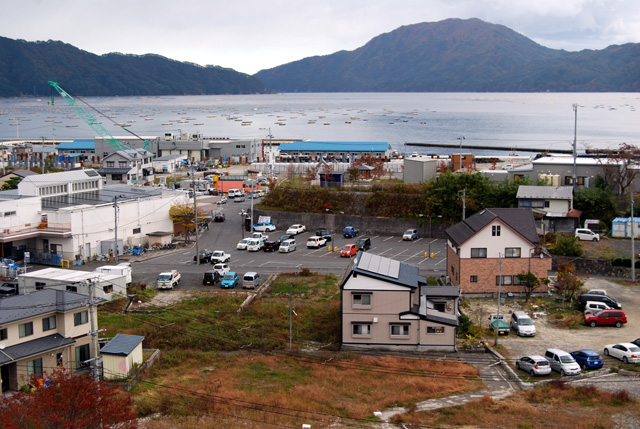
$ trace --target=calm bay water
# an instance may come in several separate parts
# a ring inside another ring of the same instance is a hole
[[[406,147],[406,152],[431,153],[449,153],[458,151],[459,137],[464,137],[463,144],[505,147],[517,153],[519,147],[533,147],[545,151],[570,148],[574,137],[574,103],[578,104],[577,137],[578,149],[615,147],[624,142],[640,146],[640,93],[345,93],[329,94],[323,93],[225,96],[107,97],[90,97],[82,99],[111,119],[106,118],[85,106],[113,136],[128,135],[117,124],[123,124],[138,135],[150,136],[184,132],[200,133],[207,137],[249,138],[264,139],[271,133],[274,139],[308,139],[318,141],[387,141],[397,150],[405,152],[405,142],[452,144],[452,149]],[[60,98],[56,96],[54,106],[45,98],[0,99],[0,139],[31,138],[92,139],[96,133]]]

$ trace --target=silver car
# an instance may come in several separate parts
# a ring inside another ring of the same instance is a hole
[[[527,372],[532,376],[540,376],[549,375],[552,371],[551,367],[548,361],[543,356],[537,355],[533,355],[529,356],[525,356],[517,360],[515,364],[517,369]]]

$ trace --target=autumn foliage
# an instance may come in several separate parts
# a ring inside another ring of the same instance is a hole
[[[96,380],[87,375],[76,375],[61,369],[45,376],[45,387],[41,387],[31,392],[22,392],[9,396],[0,397],[0,427],[7,429],[33,428],[38,429],[60,428],[71,429],[104,428],[113,426],[124,429],[138,428],[131,398],[107,382]],[[41,386],[43,382],[32,375],[31,386]]]

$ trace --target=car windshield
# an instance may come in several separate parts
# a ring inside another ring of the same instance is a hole
[[[343,247],[342,250],[346,250],[347,251],[351,250],[352,246],[348,245],[347,245]]]
[[[571,363],[575,362],[574,358],[572,356],[568,355],[562,355],[564,356],[560,356],[560,361],[563,363]]]
[[[245,244],[249,241],[246,239],[242,239],[240,242],[240,243]]]
[[[169,274],[160,274],[158,278],[159,281],[167,281],[171,279],[171,275]]]
[[[405,231],[404,235],[409,235],[413,234],[413,231],[412,230],[408,230],[406,231]]]
[[[602,310],[600,310],[594,313],[595,318],[596,317],[600,316],[602,314]]]
[[[520,320],[519,324],[522,326],[529,326],[533,325],[533,323],[531,319],[527,318],[524,318]]]
[[[632,352],[640,352],[640,347],[632,346],[634,347],[629,347],[629,350]]]
[[[549,362],[545,360],[543,361],[537,361],[536,364],[540,366],[549,366]]]
[[[232,280],[234,279],[234,275],[230,274],[225,274],[224,279],[225,280]]]
[[[212,256],[222,256],[223,252],[219,251],[216,251],[215,253],[214,251]]]

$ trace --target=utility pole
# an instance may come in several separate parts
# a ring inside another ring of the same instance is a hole
[[[462,170],[462,141],[465,140],[465,137],[463,136],[456,138],[459,140],[460,146],[459,164],[459,170]]]
[[[199,236],[198,231],[199,227],[197,207],[196,187],[195,182],[195,170],[193,164],[191,165],[192,179],[192,183],[193,197],[194,207],[195,229],[195,233],[196,255],[196,264],[200,266],[199,249]]]
[[[498,257],[499,255],[499,282],[497,311],[497,317],[495,329],[496,333],[496,337],[495,344],[497,347],[498,343],[499,334],[500,320],[500,304],[501,296],[502,274],[502,256],[499,252]]]
[[[577,151],[577,111],[578,107],[577,103],[573,103],[573,107],[575,119],[574,120],[574,129],[573,152],[573,174],[572,179],[573,191],[575,192],[576,188],[577,176],[577,169],[576,165]]]
[[[462,189],[464,190],[458,191],[458,197],[462,197],[463,206],[462,211],[462,220],[464,221],[466,217],[466,189]]]
[[[114,243],[115,250],[114,248],[115,261],[117,264],[118,260],[118,236],[117,232],[118,228],[118,210],[119,212],[118,203],[118,197],[117,194],[114,198],[114,232],[115,232],[114,236],[115,244]]]
[[[290,284],[290,300],[289,305],[290,303],[289,320],[290,324],[289,328],[289,334],[290,338],[289,345],[289,351],[291,354],[292,350],[292,316],[293,318],[292,311],[293,313],[292,306],[292,284]]]
[[[635,221],[634,212],[634,205],[633,190],[630,194],[631,204],[631,242],[632,246],[631,257],[631,281],[634,282],[636,281],[635,266],[635,248],[634,241],[635,237],[634,225]]]
[[[98,336],[97,338],[98,333],[105,330],[96,330],[95,321],[95,312],[96,308],[95,301],[95,295],[96,279],[94,278],[87,282],[89,290],[89,312],[90,326],[91,344],[90,348],[91,352],[91,356],[90,361],[95,363],[95,371],[93,375],[95,379],[102,376],[102,365],[101,358],[99,357]]]

